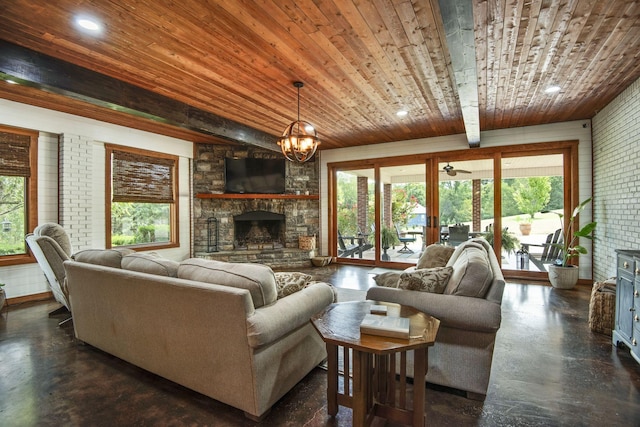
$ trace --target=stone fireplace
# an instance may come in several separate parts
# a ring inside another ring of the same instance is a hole
[[[257,210],[243,213],[239,215],[234,216],[234,249],[239,250],[245,249],[250,250],[275,249],[280,249],[284,247],[285,237],[285,215],[261,210]]]
[[[274,158],[282,154],[254,147],[208,144],[197,144],[194,159],[193,188],[195,195],[193,202],[193,253],[195,257],[231,262],[255,262],[269,265],[275,268],[286,268],[311,265],[310,258],[317,252],[300,248],[299,241],[301,236],[319,235],[319,162],[313,161],[302,164],[286,162],[285,189],[284,194],[225,194],[225,158]]]

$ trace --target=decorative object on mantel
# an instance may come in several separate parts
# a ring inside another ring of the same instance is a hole
[[[280,141],[278,143],[284,155],[288,160],[300,163],[304,163],[312,158],[316,151],[317,147],[320,143],[315,129],[310,123],[300,120],[300,88],[305,85],[301,82],[297,81],[292,84],[298,89],[297,99],[298,103],[297,112],[297,120],[291,123],[285,130]]]
[[[571,216],[563,229],[562,236],[562,242],[552,244],[561,250],[561,257],[553,264],[549,266],[549,280],[554,287],[560,289],[572,289],[576,284],[579,278],[577,266],[569,264],[570,258],[579,256],[583,254],[587,254],[587,249],[578,244],[578,239],[583,238],[593,240],[593,233],[597,223],[591,222],[587,224],[579,230],[574,231],[576,217],[592,199],[588,198],[575,207]],[[562,224],[563,214],[556,212]]]

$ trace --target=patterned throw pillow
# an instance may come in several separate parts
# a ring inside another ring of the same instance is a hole
[[[398,282],[398,287],[401,289],[437,293],[442,294],[453,272],[453,268],[449,266],[447,267],[442,267],[423,269],[419,269],[409,273],[402,273]]]
[[[385,272],[374,276],[374,280],[378,286],[397,288],[398,287],[398,283],[401,273],[395,272]]]
[[[433,244],[428,246],[427,246],[424,252],[419,259],[416,266],[417,269],[441,267],[446,266],[453,253],[455,248],[451,246],[446,246],[439,244]]]
[[[277,291],[277,298],[279,299],[290,295],[303,289],[311,283],[312,276],[304,273],[296,272],[275,272],[276,285]]]

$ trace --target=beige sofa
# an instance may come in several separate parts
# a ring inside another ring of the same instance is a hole
[[[454,269],[443,293],[435,293],[400,289],[393,287],[376,286],[368,290],[366,299],[398,303],[414,307],[439,319],[441,323],[434,346],[429,350],[428,382],[461,390],[466,392],[467,397],[483,400],[486,395],[490,377],[495,340],[501,323],[501,304],[505,281],[492,248],[485,239],[478,238],[467,241],[456,248],[446,264]]]
[[[93,250],[76,253],[74,259],[65,263],[75,334],[78,339],[144,369],[244,411],[253,420],[262,418],[276,402],[326,357],[325,345],[309,321],[310,317],[333,302],[334,294],[331,285],[318,282],[283,298],[277,298],[274,274],[269,267],[257,264],[237,264],[191,259],[178,263],[143,254],[125,254],[111,250]]]

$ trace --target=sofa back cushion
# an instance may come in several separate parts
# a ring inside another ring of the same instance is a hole
[[[146,273],[171,277],[177,277],[177,272],[179,264],[178,262],[164,258],[153,252],[149,253],[135,253],[127,255],[122,258],[121,265],[123,269]]]
[[[178,268],[178,278],[246,289],[250,291],[255,309],[276,302],[277,296],[276,283],[274,273],[270,267],[262,264],[244,263],[230,263],[218,261],[192,258],[181,262]]]
[[[486,250],[482,245],[473,243],[468,243],[461,248],[457,248],[455,253],[451,260],[450,266],[453,267],[453,273],[443,293],[447,294],[483,298],[490,287],[494,277],[490,262]]]
[[[72,257],[75,261],[116,268],[121,268],[121,262],[123,257],[136,252],[131,249],[121,248],[123,249],[90,249],[77,252]]]

